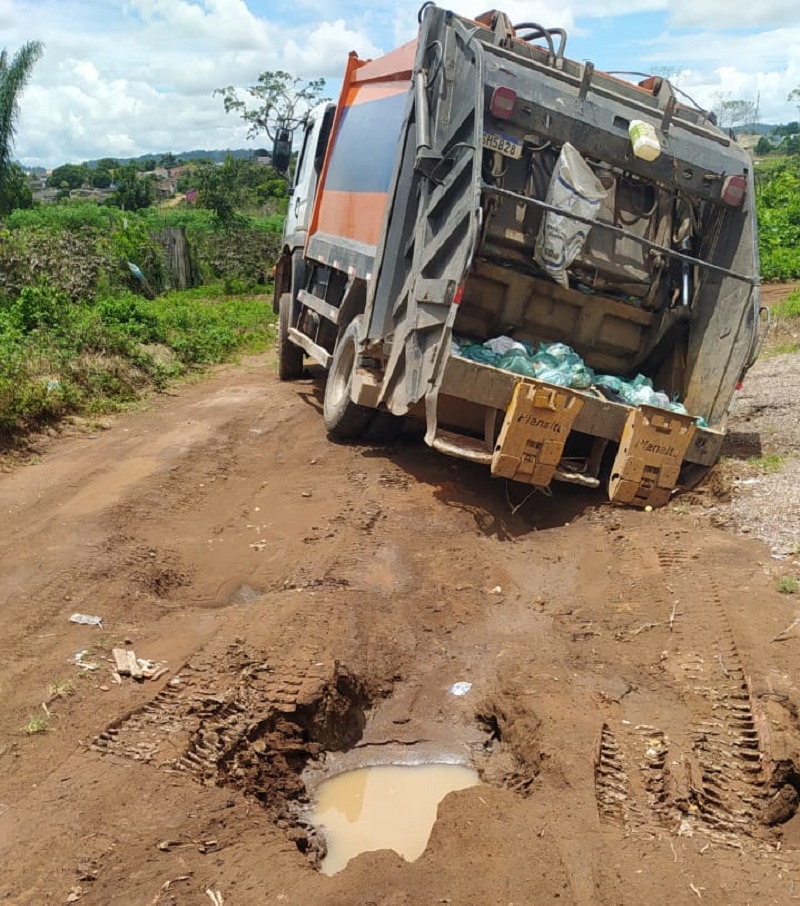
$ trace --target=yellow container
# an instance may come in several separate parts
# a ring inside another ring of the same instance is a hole
[[[634,154],[641,159],[648,161],[653,161],[660,155],[661,151],[660,143],[654,127],[649,123],[639,120],[632,120],[629,125],[629,134]]]

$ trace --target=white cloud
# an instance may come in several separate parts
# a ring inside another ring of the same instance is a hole
[[[374,57],[380,55],[382,51],[365,36],[349,29],[342,18],[332,22],[321,22],[315,29],[301,39],[287,41],[282,53],[283,68],[304,78],[325,77],[340,78],[349,52],[353,50],[357,51],[361,57]]]
[[[752,27],[765,27],[798,21],[798,6],[796,0],[762,0],[743,4],[731,4],[729,0],[670,0],[668,7],[671,22],[675,27],[686,28],[697,27],[711,29],[744,29]]]
[[[270,39],[270,31],[266,22],[253,15],[243,0],[201,0],[200,5],[182,0],[130,0],[128,9],[140,15],[143,20],[158,29],[166,27],[174,38],[179,36],[184,40],[210,41],[229,49],[257,49]]]
[[[720,93],[736,99],[758,102],[762,121],[778,122],[796,118],[796,110],[787,100],[788,93],[800,84],[800,25],[748,35],[699,32],[688,35],[662,34],[642,46],[642,57],[650,64],[682,65],[686,73],[678,82],[679,86],[691,94],[703,106],[713,109]]]
[[[215,87],[253,84],[261,71],[282,68],[305,79],[326,77],[328,94],[335,96],[348,52],[355,50],[362,56],[376,56],[414,36],[420,0],[372,0],[368,6],[349,0],[145,0],[0,0],[1,45],[13,52],[24,40],[43,39],[47,49],[22,100],[16,153],[24,162],[52,165],[96,157],[247,146],[244,125],[236,115],[226,115]],[[797,0],[767,0],[736,10],[736,22],[729,22],[728,0],[509,0],[499,4],[514,22],[527,21],[568,28],[573,39],[566,52],[610,68],[647,69],[661,65],[685,71],[678,84],[707,105],[719,91],[753,101],[760,90],[763,117],[778,121],[797,117],[795,106],[785,101],[789,90],[800,85],[800,16],[794,10]],[[460,13],[473,17],[493,5],[483,0],[438,1]],[[748,34],[740,29],[748,23],[760,26]],[[729,24],[740,31],[719,30]]]

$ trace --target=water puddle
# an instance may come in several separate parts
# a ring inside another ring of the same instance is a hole
[[[348,771],[324,782],[319,786],[312,821],[326,835],[327,853],[321,864],[323,874],[332,875],[342,870],[352,858],[363,852],[391,848],[409,862],[416,859],[425,851],[436,816],[439,802],[450,792],[471,787],[478,783],[477,771],[467,766],[450,764],[425,764],[421,765],[381,765]]]

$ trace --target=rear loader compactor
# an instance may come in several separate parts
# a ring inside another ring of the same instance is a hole
[[[342,439],[393,431],[405,416],[424,422],[426,443],[444,453],[483,464],[495,475],[544,488],[556,479],[606,489],[613,503],[662,506],[677,489],[696,482],[719,456],[727,409],[758,348],[760,301],[752,171],[749,156],[712,118],[661,77],[630,81],[565,57],[566,32],[511,20],[494,10],[473,21],[426,3],[416,40],[372,61],[349,55],[338,104],[323,104],[309,116],[301,140],[276,283],[281,379],[300,377],[306,355],[328,370],[323,415],[328,432]]]

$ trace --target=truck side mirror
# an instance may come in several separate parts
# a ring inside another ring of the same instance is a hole
[[[291,157],[293,132],[290,129],[280,128],[277,131],[273,146],[272,161],[273,167],[281,173],[286,173],[289,168]]]

